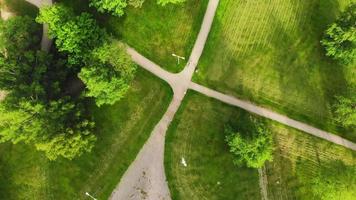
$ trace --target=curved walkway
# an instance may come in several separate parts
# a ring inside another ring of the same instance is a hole
[[[164,147],[166,131],[180,105],[182,100],[185,95],[187,90],[191,89],[210,97],[217,99],[228,104],[236,106],[256,114],[279,122],[286,125],[303,131],[310,134],[356,151],[356,144],[331,133],[326,132],[301,122],[289,118],[264,108],[255,105],[249,102],[238,99],[210,89],[190,81],[192,77],[204,47],[213,21],[219,0],[210,0],[204,18],[201,29],[188,62],[183,71],[177,74],[171,73],[163,69],[131,48],[126,51],[131,55],[132,59],[139,65],[165,81],[170,85],[174,93],[173,99],[161,121],[155,127],[150,137],[133,162],[123,176],[117,187],[111,195],[110,199],[115,200],[145,199],[150,200],[155,200],[170,199],[170,194],[166,180],[164,169]]]

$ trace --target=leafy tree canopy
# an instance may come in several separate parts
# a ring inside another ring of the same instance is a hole
[[[52,37],[55,38],[55,43],[59,51],[64,52],[70,54],[69,62],[73,64],[78,64],[86,58],[90,51],[101,44],[107,38],[105,31],[98,26],[96,22],[93,18],[91,14],[87,13],[83,13],[79,16],[75,16],[72,10],[61,4],[57,4],[50,7],[41,8],[40,14],[36,20],[40,23],[45,23],[49,24],[49,30]]]
[[[116,16],[122,16],[124,13],[124,9],[127,5],[127,0],[91,0],[90,6],[92,6],[96,7],[98,11],[102,13],[107,12],[108,12]]]
[[[257,121],[254,129],[249,133],[245,133],[235,132],[229,125],[225,130],[225,134],[227,135],[226,140],[227,143],[230,148],[230,152],[235,156],[234,163],[237,165],[245,165],[252,168],[261,168],[266,161],[271,161],[273,158],[273,141],[271,132],[265,127],[265,125]]]
[[[356,7],[356,3],[353,3],[342,13],[335,23],[331,24],[329,28],[326,30],[324,38],[320,43],[325,47],[327,55],[346,64],[355,63],[356,61]]]
[[[2,23],[0,33],[1,48],[0,57],[0,89],[9,92],[4,100],[0,102],[0,142],[10,142],[14,143],[23,142],[34,145],[37,149],[45,152],[48,158],[55,159],[60,156],[70,159],[83,153],[91,150],[95,141],[95,136],[92,131],[94,124],[88,115],[86,108],[82,99],[77,99],[67,96],[64,91],[63,84],[68,77],[73,76],[73,72],[65,67],[65,62],[57,55],[53,56],[45,52],[39,51],[38,38],[33,38],[32,34],[36,36],[37,27],[31,19],[24,17],[15,17],[7,21]]]
[[[121,43],[112,41],[111,44],[107,43],[93,51],[93,56],[94,60],[88,66],[83,68],[79,74],[79,76],[86,85],[87,89],[86,95],[90,97],[94,97],[97,105],[100,106],[104,104],[113,104],[125,96],[129,88],[130,82],[133,80],[136,69],[136,65],[132,62],[130,56],[126,52],[126,47]]]

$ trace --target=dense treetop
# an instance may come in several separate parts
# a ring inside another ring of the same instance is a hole
[[[324,39],[321,42],[323,46],[324,46],[326,50],[326,54],[334,59],[346,64],[356,64],[356,3],[353,3],[342,13],[335,23],[331,24],[327,30],[326,30]]]
[[[230,152],[234,155],[234,163],[237,165],[245,165],[252,168],[261,168],[266,161],[272,161],[273,157],[273,142],[272,133],[266,128],[264,124],[260,122],[254,121],[254,126],[250,132],[239,132],[235,131],[231,126],[227,126],[225,130],[226,138],[227,143],[230,148]]]

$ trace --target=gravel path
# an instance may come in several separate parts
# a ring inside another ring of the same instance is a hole
[[[185,95],[199,59],[201,55],[211,27],[219,0],[210,0],[208,6],[198,37],[186,67],[182,72],[175,74],[166,71],[141,55],[132,48],[128,48],[128,52],[136,63],[164,80],[170,85],[174,93],[173,99],[163,117],[153,130],[150,137],[143,147],[134,161],[125,173],[117,187],[112,194],[110,199],[115,200],[166,200],[171,199],[169,190],[165,175],[164,162],[164,148],[166,131],[181,103],[181,102]]]

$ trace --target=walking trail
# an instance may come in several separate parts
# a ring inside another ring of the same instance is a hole
[[[115,200],[140,200],[144,199],[149,200],[166,200],[171,199],[165,175],[163,162],[164,160],[164,147],[166,131],[181,103],[188,89],[194,90],[205,95],[216,99],[231,105],[236,106],[256,114],[279,122],[286,125],[300,130],[315,136],[356,151],[356,144],[331,133],[324,131],[274,112],[270,110],[257,106],[249,102],[218,92],[195,83],[190,82],[206,42],[215,14],[219,0],[210,0],[205,14],[201,28],[192,52],[187,64],[183,71],[177,74],[174,74],[166,71],[131,48],[128,48],[128,52],[136,63],[168,83],[173,90],[174,94],[173,99],[164,115],[152,132],[150,137],[124,175],[117,187],[113,192],[110,199]],[[53,41],[48,37],[48,26],[44,24],[41,45],[41,49],[48,52]],[[44,6],[53,4],[53,0],[25,0],[40,8]],[[4,19],[11,17],[11,13],[5,12],[1,9],[1,17]],[[267,191],[261,187],[263,199],[267,199]],[[262,186],[266,184],[263,177],[260,182]],[[258,172],[264,177],[262,169]]]
[[[266,109],[245,101],[221,93],[192,82],[191,79],[203,50],[206,41],[213,21],[219,0],[210,0],[203,21],[201,29],[194,47],[186,67],[182,72],[175,74],[166,71],[131,48],[128,48],[128,52],[134,61],[139,65],[165,81],[171,86],[174,92],[174,97],[165,114],[161,120],[156,126],[147,142],[140,151],[138,155],[123,176],[120,182],[112,194],[110,199],[114,200],[131,199],[144,199],[151,200],[170,199],[170,194],[166,180],[164,169],[164,147],[166,131],[180,105],[183,98],[187,90],[191,89],[210,97],[217,99],[228,104],[236,106],[261,116],[271,119],[313,135],[356,151],[356,144],[331,133],[326,132]],[[267,192],[265,187],[261,187],[263,199],[267,199]],[[261,182],[262,186],[267,183]]]
[[[181,73],[175,74],[168,72],[141,55],[132,48],[128,48],[128,52],[136,63],[165,81],[171,86],[174,92],[174,97],[165,114],[161,120],[156,126],[147,142],[141,150],[136,158],[125,173],[117,187],[112,194],[111,199],[115,200],[128,199],[147,199],[151,200],[164,199],[170,199],[170,195],[165,175],[163,163],[164,161],[164,150],[165,134],[168,127],[180,105],[183,98],[187,90],[191,89],[210,97],[217,99],[228,104],[236,106],[261,116],[268,118],[318,137],[343,146],[356,151],[356,144],[336,135],[324,131],[269,110],[255,105],[247,101],[244,101],[221,93],[192,82],[191,79],[201,55],[211,27],[219,0],[210,0],[208,6],[201,29],[189,60],[187,65]],[[267,192],[265,187],[261,187],[263,199],[267,199]],[[265,185],[262,178],[261,186]],[[264,173],[260,170],[261,175]]]

